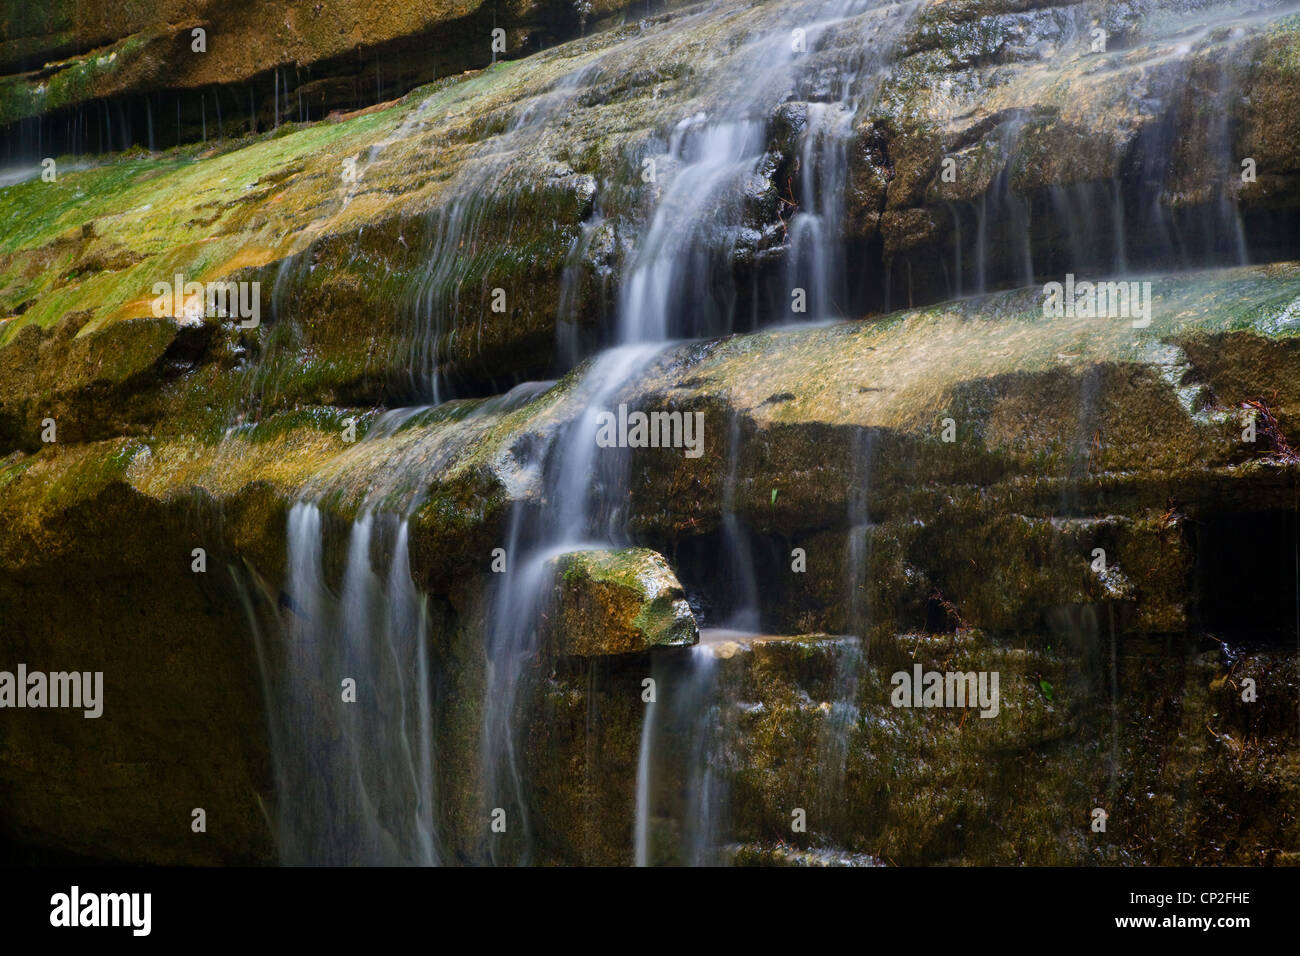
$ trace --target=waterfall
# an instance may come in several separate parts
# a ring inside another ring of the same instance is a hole
[[[496,217],[496,202],[501,196],[509,206],[518,198],[512,173],[512,160],[537,146],[582,87],[593,66],[585,62],[561,78],[552,88],[533,98],[504,104],[512,112],[501,135],[478,147],[478,155],[464,164],[448,190],[453,200],[427,214],[421,267],[402,305],[412,332],[407,352],[400,357],[407,370],[406,389],[437,404],[455,397],[457,390],[441,369],[446,351],[462,330],[462,326],[488,308],[488,289],[466,288],[466,281],[476,270],[474,256],[493,247],[503,250],[510,232],[510,212],[503,223]],[[429,122],[441,105],[437,94],[422,103],[391,135],[373,146],[359,167],[348,197],[360,188],[368,170],[392,143],[405,139]]]
[[[667,153],[658,158],[666,168],[677,167],[631,262],[621,293],[617,332],[620,342],[663,342],[675,335],[724,334],[730,330],[734,290],[715,282],[720,274],[716,260],[729,258],[731,237],[713,235],[711,216],[719,202],[734,195],[736,183],[751,171],[763,148],[763,125],[755,120],[711,122],[703,113],[681,120],[673,130]]]
[[[853,110],[840,101],[833,104],[809,103],[808,127],[799,152],[800,204],[789,226],[788,283],[790,290],[803,289],[808,297],[807,310],[815,318],[839,316],[847,299],[845,254],[840,238],[843,198],[847,187],[848,169],[846,146],[852,134]]]
[[[637,867],[650,866],[650,805],[652,776],[651,759],[653,754],[656,698],[647,703],[643,718],[638,760],[635,825],[635,851],[634,862]]]
[[[735,510],[735,495],[740,455],[740,420],[738,415],[731,415],[730,420],[728,450],[728,468],[722,503],[723,551],[723,580],[727,582],[737,597],[725,626],[740,631],[756,632],[760,626],[759,594],[750,541]]]
[[[523,838],[518,845],[518,862],[528,862],[530,824],[523,797],[516,728],[517,710],[527,701],[526,666],[538,651],[538,623],[552,589],[549,561],[563,552],[601,546],[609,540],[598,537],[592,493],[593,472],[609,479],[612,470],[597,468],[595,439],[598,415],[635,369],[643,367],[659,348],[652,346],[624,346],[601,354],[577,388],[581,411],[535,459],[543,469],[545,508],[537,509],[521,502],[512,509],[505,546],[506,570],[492,586],[486,618],[485,648],[487,675],[481,743],[481,768],[488,808],[507,810],[507,820],[518,819]]]
[[[676,701],[679,719],[687,728],[688,751],[685,778],[685,805],[683,813],[682,863],[691,866],[706,866],[719,862],[720,841],[726,814],[726,791],[721,778],[728,730],[723,712],[727,701],[719,692],[719,663],[711,646],[703,644],[692,649],[688,676]]]
[[[435,752],[428,647],[430,632],[426,603],[411,581],[407,524],[390,522],[391,560],[386,576],[372,568],[371,555],[379,519],[372,514],[363,515],[351,526],[341,587],[336,594],[326,582],[326,550],[329,538],[319,506],[299,501],[288,514],[287,577],[278,598],[259,613],[250,600],[245,603],[259,647],[259,665],[267,701],[276,788],[276,811],[272,823],[283,862],[294,864],[340,864],[433,865],[440,859],[435,796]],[[270,616],[275,643],[266,648],[262,621]]]
[[[844,274],[839,234],[847,175],[846,147],[856,113],[875,91],[865,80],[873,75],[865,66],[889,60],[894,40],[913,5],[847,0],[787,4],[730,59],[728,72],[718,77],[714,111],[700,111],[676,122],[664,152],[647,158],[670,176],[626,271],[619,302],[618,335],[621,342],[662,341],[671,337],[724,335],[734,330],[736,294],[726,263],[737,243],[754,241],[751,233],[718,225],[739,221],[744,182],[755,172],[767,149],[767,118],[796,91],[813,83],[813,50],[845,22],[863,16],[856,39],[873,41],[846,52],[833,48],[840,85],[831,103],[811,102],[808,129],[802,134],[800,174],[802,204],[790,223],[790,256],[785,303],[799,283],[807,284],[814,317],[831,314]]]
[[[848,539],[844,582],[847,617],[845,624],[850,633],[866,638],[870,611],[870,596],[866,589],[869,583],[866,579],[869,566],[869,536],[871,531],[869,511],[870,470],[874,449],[875,434],[864,430],[857,435],[852,472],[853,478],[847,516]]]
[[[646,706],[639,750],[635,826],[635,861],[637,866],[672,863],[697,867],[719,863],[726,816],[726,790],[721,781],[729,738],[728,716],[736,703],[725,693],[714,645],[702,636],[702,643],[690,649],[678,666],[660,682],[665,699]],[[669,822],[674,840],[656,839],[656,830]],[[653,850],[671,844],[673,857],[661,860]],[[655,745],[660,738],[675,745],[669,752]]]
[[[842,814],[850,796],[846,791],[851,736],[859,718],[858,693],[861,669],[865,666],[865,638],[850,636],[838,640],[833,651],[833,674],[829,704],[818,734],[817,761],[817,794],[821,813],[830,821]]]
[[[505,570],[488,577],[481,599],[485,679],[476,753],[482,811],[504,811],[507,830],[485,838],[483,860],[531,863],[538,822],[531,819],[522,721],[532,700],[541,653],[539,623],[554,589],[550,561],[567,551],[635,544],[627,523],[629,453],[596,446],[597,423],[676,340],[727,335],[744,325],[735,258],[780,247],[785,257],[758,298],[765,321],[788,320],[799,290],[807,294],[796,320],[839,318],[850,300],[851,269],[843,236],[849,152],[916,4],[870,0],[802,0],[746,7],[712,5],[681,14],[678,25],[647,24],[614,46],[575,50],[539,94],[518,99],[504,69],[500,134],[466,146],[471,153],[448,188],[450,200],[425,216],[422,259],[402,308],[412,333],[402,360],[408,394],[439,407],[458,393],[448,360],[455,345],[477,329],[487,289],[476,286],[504,257],[521,185],[512,179],[514,158],[543,146],[596,78],[625,67],[638,51],[685,51],[693,66],[689,101],[623,160],[634,170],[632,213],[617,219],[620,270],[607,346],[574,372],[560,401],[564,412],[539,439],[506,452],[528,494],[515,495],[504,525]],[[290,513],[285,621],[292,683],[329,689],[294,700],[276,740],[320,739],[323,726],[340,745],[288,761],[277,773],[291,817],[282,820],[286,858],[331,861],[353,853],[365,859],[428,863],[440,860],[426,602],[410,576],[406,520],[423,501],[417,489],[438,463],[413,455],[377,482],[405,482],[401,506],[387,500],[396,487],[373,488],[349,531],[337,594],[327,583],[329,532],[317,496],[306,496]],[[631,848],[638,865],[654,864],[664,740],[689,740],[678,824],[682,862],[717,862],[727,814],[725,698],[713,649],[692,651],[685,673],[670,676],[642,715]],[[853,638],[842,644],[817,751],[828,770],[819,784],[828,801],[844,787],[857,690],[870,624],[869,477],[873,437],[861,435],[846,519],[845,628]],[[1008,256],[1016,282],[1033,283],[1033,204],[1014,189],[1013,168],[1006,162],[975,201],[948,203],[954,234],[951,286],[985,291],[1000,280],[994,252]],[[1129,239],[1121,183],[1116,173],[1109,181],[1051,188],[1049,198],[1075,262],[1128,269]],[[737,505],[743,421],[729,418],[720,519],[725,576],[734,587],[727,626],[751,638],[763,622],[763,592],[752,553],[754,537]],[[773,152],[771,118],[788,105],[796,108],[794,162],[780,202],[782,235],[764,235],[749,214],[750,189]],[[567,362],[578,361],[576,267],[593,232],[608,223],[601,183],[592,182],[593,212],[571,241],[556,327],[565,331],[555,350]],[[1153,164],[1167,144],[1151,141],[1135,148],[1135,173],[1151,181],[1152,227],[1179,241],[1159,202],[1165,173]],[[443,101],[434,93],[360,164],[359,180],[386,148],[429,122]],[[280,267],[273,313],[289,312],[309,255],[301,254]],[[332,698],[343,675],[384,696],[340,708]],[[390,435],[431,405],[392,411],[375,425],[374,436]],[[1026,120],[1003,123],[999,137],[1006,156],[1018,148]],[[695,40],[685,26],[733,20],[723,42],[704,29]],[[305,823],[333,802],[335,815],[316,830]],[[280,122],[280,75],[275,70],[275,124]],[[1234,229],[1240,256],[1246,256],[1239,215]],[[1235,203],[1223,200],[1220,218],[1237,215]],[[382,757],[362,744],[383,739]],[[377,559],[391,541],[388,565]]]
[[[425,406],[390,410],[376,419],[352,451],[363,460],[380,441],[389,443],[365,487],[359,509],[351,522],[333,519],[322,502],[336,500],[342,489],[328,472],[301,491],[286,520],[286,575],[278,596],[244,603],[258,647],[260,672],[267,706],[277,801],[272,827],[283,861],[295,864],[437,865],[446,859],[444,823],[439,813],[438,701],[434,689],[438,668],[430,653],[435,630],[427,597],[416,583],[411,564],[411,520],[424,502],[429,484],[451,452],[409,425],[446,410]],[[553,382],[521,384],[506,394],[452,412],[467,428],[489,423],[539,397]],[[496,689],[509,696],[519,677],[505,678],[510,666],[522,667],[529,646],[521,646],[517,657],[499,656]],[[494,721],[512,712],[508,701],[498,709],[485,706]],[[530,578],[529,594],[544,591]]]
[[[1236,707],[1240,670],[1220,673],[1193,643],[1223,622],[1271,639],[1294,611],[1300,641],[1300,530],[1282,528],[1278,500],[1299,459],[1282,433],[1296,425],[1300,398],[1285,385],[1300,322],[1295,165],[1287,158],[1300,0],[1155,0],[1139,4],[987,4],[927,0],[713,0],[656,7],[603,5],[602,27],[580,40],[544,46],[574,8],[516,5],[511,42],[536,53],[485,67],[491,10],[356,24],[345,56],[331,27],[268,33],[267,57],[293,55],[295,114],[287,73],[274,66],[271,121],[260,136],[242,136],[242,91],[255,134],[265,64],[167,71],[185,39],[104,38],[97,52],[73,37],[49,64],[7,77],[5,155],[24,161],[34,148],[57,165],[0,171],[12,221],[0,326],[15,384],[0,400],[0,502],[14,520],[2,598],[21,620],[19,650],[79,635],[76,608],[52,611],[45,597],[101,570],[110,589],[88,602],[101,647],[172,655],[121,670],[156,701],[104,724],[121,753],[100,764],[135,787],[155,781],[166,762],[132,750],[190,698],[214,712],[205,695],[174,681],[182,658],[196,688],[233,702],[223,726],[239,732],[169,784],[234,767],[242,776],[208,803],[214,822],[260,810],[285,865],[550,864],[567,860],[634,862],[638,866],[793,860],[784,853],[830,848],[899,861],[1063,858],[1101,844],[1070,790],[1126,809],[1108,842],[1136,861],[1194,789],[1199,760],[1248,770],[1220,795],[1250,791],[1252,809],[1276,777],[1267,761],[1219,749],[1225,727],[1256,752],[1295,662],[1264,660],[1267,699]],[[207,301],[269,286],[268,323],[173,322],[145,294],[151,278],[208,280]],[[1005,678],[1006,710],[885,690],[892,666],[937,666]],[[605,448],[604,415],[670,411],[707,425],[688,455],[659,447]],[[148,827],[92,824],[112,854],[172,854],[174,818],[145,846]],[[1234,819],[1193,819],[1197,852],[1252,853]],[[268,852],[256,819],[247,834],[224,826],[200,852]],[[1106,286],[1054,320],[1046,279]],[[48,760],[59,799],[75,798],[84,768]],[[121,563],[86,551],[86,537],[122,530]],[[133,599],[158,582],[181,581],[176,602],[141,607]],[[1184,766],[1133,769],[1133,754],[1190,753]],[[82,835],[44,826],[17,827],[79,853]],[[1260,828],[1259,859],[1286,862],[1295,850]],[[1169,676],[1152,634],[1189,651]],[[588,555],[557,581],[556,561],[574,551],[637,553]],[[130,150],[66,163],[62,147]],[[1154,685],[1201,695],[1176,728],[1179,698]],[[255,677],[264,708],[244,735]],[[214,94],[213,142],[207,145],[206,85]],[[1226,267],[1211,277],[1147,270]],[[894,294],[913,313],[875,314]],[[367,65],[375,57],[376,102],[369,109]],[[164,147],[174,97],[177,148]],[[223,88],[236,141],[225,141]],[[1132,719],[1134,700],[1162,725]]]
[[[719,281],[719,262],[727,256],[737,233],[717,227],[740,218],[736,197],[766,150],[764,117],[779,104],[797,78],[799,57],[792,48],[789,23],[808,24],[809,43],[832,22],[869,10],[872,4],[814,2],[781,11],[787,25],[753,37],[733,61],[733,68],[720,77],[717,113],[696,112],[675,123],[663,151],[647,157],[656,183],[667,179],[627,266],[619,298],[615,347],[592,359],[575,389],[583,402],[576,417],[534,459],[544,467],[545,507],[540,514],[526,503],[514,506],[506,548],[509,564],[491,599],[486,638],[488,681],[482,748],[483,775],[491,808],[511,806],[520,819],[524,839],[517,860],[528,860],[529,824],[523,799],[514,721],[527,661],[537,652],[537,620],[551,588],[546,562],[569,549],[627,543],[618,508],[626,497],[626,454],[620,451],[596,457],[596,416],[613,405],[616,397],[674,336],[720,335],[732,329],[735,292]],[[703,863],[711,852],[712,826],[696,815],[716,816],[721,798],[708,736],[696,762],[700,776],[693,788],[690,860]],[[728,504],[723,524],[743,587],[737,624],[753,629],[758,623],[757,590],[739,522]],[[808,235],[818,233],[817,216],[835,207],[829,196],[843,185],[843,162],[821,161],[824,171],[817,183],[825,200],[813,204]],[[645,832],[651,755],[642,754],[645,787],[638,786],[637,859],[646,860]],[[712,685],[712,657],[702,653],[688,703],[701,704]],[[804,266],[830,275],[816,260],[829,243],[803,242]],[[728,488],[734,490],[740,422],[733,421]],[[831,132],[821,127],[808,149],[824,155]],[[647,728],[641,740],[649,748],[655,735]]]

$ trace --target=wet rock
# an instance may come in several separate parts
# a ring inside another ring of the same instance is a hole
[[[148,315],[151,283],[180,271],[197,281],[231,278],[262,282],[264,327],[198,357],[212,371],[210,415],[228,418],[241,395],[257,392],[263,414],[300,404],[370,404],[502,391],[511,381],[557,376],[602,340],[635,239],[679,165],[667,142],[692,149],[685,119],[719,110],[705,73],[728,68],[735,30],[766,28],[770,12],[758,7],[741,17],[697,18],[682,32],[675,13],[439,82],[331,123],[296,124],[275,134],[143,157],[132,153],[86,170],[62,166],[58,183],[22,182],[0,193],[0,213],[26,223],[0,251],[0,349],[14,345],[27,324],[51,328],[70,314],[83,314],[88,330]],[[921,8],[880,77],[880,101],[839,130],[837,103],[773,95],[761,122],[767,150],[750,176],[738,177],[700,229],[717,271],[733,284],[702,331],[724,335],[741,316],[770,309],[784,289],[792,226],[813,199],[798,193],[844,159],[843,235],[860,273],[839,308],[856,314],[1054,276],[1068,264],[1097,271],[1169,267],[1189,247],[1202,262],[1232,261],[1239,233],[1257,258],[1287,255],[1297,171],[1288,151],[1297,138],[1294,24],[1283,18],[1206,29],[1180,45],[1165,28],[1133,31],[1134,16],[1182,16],[1183,4],[1169,1],[1139,5],[931,3]],[[310,39],[320,23],[405,31],[400,19],[456,15],[450,6],[361,18],[341,1],[290,32]],[[838,37],[810,53],[831,77],[862,52]],[[1085,41],[1095,22],[1113,34],[1109,51],[1093,53]],[[661,164],[657,183],[642,183],[640,163],[650,157]],[[1241,158],[1256,159],[1257,181],[1240,182]],[[236,354],[259,367],[231,370]],[[1187,235],[1177,250],[1160,237]],[[572,90],[560,80],[584,70]]]
[[[1248,598],[1270,626],[1291,618],[1291,538],[1297,469],[1300,269],[1290,263],[1152,277],[1151,320],[1045,316],[1033,277],[1115,238],[1116,203],[1154,228],[1180,208],[1220,226],[1295,199],[1294,23],[1267,21],[1202,32],[1184,44],[1134,27],[1145,8],[1196,14],[1197,3],[1110,4],[1098,16],[1116,41],[1106,55],[1068,47],[1094,24],[1085,4],[962,1],[925,5],[877,103],[838,152],[809,149],[809,135],[835,126],[835,37],[809,55],[825,59],[758,124],[763,158],[701,217],[701,237],[721,253],[690,280],[747,281],[780,270],[803,162],[814,179],[846,160],[845,228],[867,286],[906,276],[890,294],[929,301],[1017,280],[1027,287],[854,321],[666,345],[611,401],[705,415],[702,456],[627,451],[629,549],[557,557],[545,649],[532,664],[517,735],[539,862],[629,862],[640,743],[648,725],[666,755],[651,830],[657,861],[688,861],[690,772],[725,780],[732,799],[714,828],[753,862],[1255,862],[1295,857],[1294,653],[1237,649],[1223,610]],[[5,739],[0,781],[12,810],[0,840],[118,861],[193,862],[185,816],[197,790],[224,824],[200,862],[270,860],[268,748],[245,599],[273,624],[306,612],[303,597],[282,591],[291,503],[320,503],[324,587],[339,590],[350,526],[361,512],[406,517],[412,579],[427,599],[447,859],[493,860],[480,755],[487,706],[483,583],[512,511],[548,507],[541,458],[593,398],[582,367],[556,382],[507,391],[516,378],[560,375],[606,332],[622,269],[693,142],[692,124],[727,105],[700,72],[726,69],[735,38],[781,5],[761,4],[675,32],[674,13],[433,85],[402,101],[236,144],[111,160],[0,191],[0,215],[16,224],[0,248],[0,610],[15,648],[32,660],[75,654],[110,673],[101,750],[86,746],[87,728],[25,717]],[[149,314],[151,283],[175,273],[261,281],[264,325],[252,331],[216,321],[188,329]],[[891,708],[888,673],[915,665],[1001,673],[999,718]],[[739,559],[750,561],[768,629],[805,637],[739,635],[693,650],[697,627],[732,607]],[[1085,816],[1101,792],[1116,803],[1113,839],[1088,842]],[[1260,180],[1226,190],[1223,161],[1249,150]],[[786,848],[792,806],[808,811],[811,829]],[[656,725],[640,693],[651,672],[661,682]],[[525,857],[529,831],[512,820],[510,860]],[[1239,687],[1256,679],[1263,707],[1242,709]],[[207,577],[186,570],[195,546],[209,550]],[[661,159],[659,183],[641,181],[643,158]],[[42,443],[37,425],[55,417],[60,440]],[[1242,414],[1255,416],[1258,440],[1244,440]],[[556,316],[573,339],[556,348]],[[176,752],[206,754],[181,769]]]
[[[690,860],[689,807],[707,806],[715,834],[709,858],[751,865],[833,865],[958,863],[1070,865],[1146,861],[1206,861],[1221,857],[1254,863],[1283,861],[1294,842],[1296,794],[1282,781],[1300,755],[1293,732],[1274,737],[1270,721],[1293,719],[1295,651],[1207,653],[1185,639],[1113,642],[1105,617],[1077,614],[1052,625],[1050,647],[1024,649],[976,631],[895,634],[873,640],[868,665],[850,643],[807,637],[733,641],[711,666],[694,656],[678,675],[660,677],[680,693],[698,693],[704,719],[660,718],[651,798],[652,841],[660,864]],[[889,675],[918,665],[943,672],[999,673],[1000,712],[988,718],[969,708],[896,706]],[[1088,832],[1089,813],[1100,803],[1111,816],[1105,836]],[[1274,696],[1246,704],[1240,695],[1247,677]],[[726,785],[709,791],[710,774],[726,774]],[[795,810],[802,811],[802,828],[792,827]]]
[[[851,853],[830,848],[801,849],[781,844],[768,845],[762,844],[750,844],[737,847],[731,862],[736,866],[769,867],[841,867],[882,866],[882,861],[867,854]]]
[[[103,673],[103,715],[93,720],[69,710],[7,710],[0,750],[0,785],[6,794],[0,841],[57,852],[135,863],[265,864],[275,860],[275,847],[265,811],[274,789],[253,645],[226,564],[236,559],[192,523],[193,513],[141,495],[120,483],[120,470],[81,459],[65,485],[45,485],[46,502],[62,515],[58,525],[37,519],[12,523],[6,540],[28,552],[20,559],[8,545],[0,548],[0,605],[4,618],[4,656],[8,664]],[[190,829],[194,807],[206,810],[209,839],[197,839]],[[192,548],[207,547],[207,573],[192,572]],[[89,543],[113,540],[111,559]],[[14,478],[6,468],[0,484]]]
[[[698,640],[695,620],[679,582],[662,556],[651,550],[634,548],[617,551],[582,551],[565,554],[551,561],[557,587],[555,617],[548,625],[559,654],[571,656],[592,657],[644,652],[656,647],[687,646]]]
[[[1240,256],[1231,239],[1242,228],[1259,256],[1276,247],[1295,189],[1292,161],[1279,155],[1298,122],[1292,95],[1277,84],[1282,73],[1295,68],[1296,23],[1283,15],[1266,24],[1227,21],[1197,4],[932,3],[917,13],[874,123],[885,131],[892,169],[888,205],[897,214],[879,223],[891,280],[911,296],[938,282],[951,293],[1027,281],[1062,264],[1116,272],[1170,254],[1160,230],[1171,227],[1196,235],[1196,261],[1205,264]],[[1246,156],[1256,159],[1258,179],[1242,183],[1241,164]],[[1170,17],[1185,20],[1183,31],[1169,34]],[[1266,212],[1261,206],[1271,194],[1282,202]],[[1105,32],[1103,45],[1093,49],[1098,30]]]
[[[272,0],[253,9],[235,9],[214,0],[150,0],[111,13],[99,4],[54,0],[31,14],[21,10],[6,17],[0,49],[0,125],[51,113],[63,120],[74,110],[112,111],[118,124],[133,120],[141,127],[132,132],[118,127],[117,137],[136,142],[143,140],[146,98],[169,106],[184,124],[183,138],[218,137],[247,125],[250,103],[255,104],[255,122],[267,128],[278,119],[302,118],[304,104],[316,118],[406,90],[415,84],[492,62],[491,30],[505,29],[508,54],[519,56],[603,22],[629,6],[620,0],[591,0],[580,6],[560,0],[517,0],[489,13],[475,0],[429,0],[382,10],[351,0],[322,0],[305,8],[289,0]],[[162,133],[164,110],[158,109],[159,137],[172,144],[175,126]],[[227,127],[218,127],[217,98],[225,99]],[[195,29],[204,31],[202,48],[196,47]]]

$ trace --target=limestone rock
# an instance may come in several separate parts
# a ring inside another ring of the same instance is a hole
[[[677,577],[659,553],[642,547],[613,551],[598,550],[571,552],[552,560],[556,576],[556,610],[550,626],[560,654],[587,657],[643,652],[655,647],[693,645],[698,638],[695,620]]]

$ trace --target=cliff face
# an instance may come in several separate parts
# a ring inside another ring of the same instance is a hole
[[[0,25],[0,120],[13,134],[67,147],[122,149],[138,144],[149,148],[266,129],[292,119],[324,118],[329,112],[373,104],[440,77],[527,54],[622,16],[630,5],[616,0],[511,0],[497,4],[478,0],[418,0],[410,3],[370,5],[343,0],[224,2],[209,0],[156,0],[127,4],[60,1],[12,6]],[[10,148],[35,148],[35,143],[13,143]]]
[[[6,236],[0,309],[13,315],[0,333],[9,342],[30,324],[49,330],[62,320],[82,339],[118,320],[149,317],[158,279],[260,281],[267,315],[295,320],[293,343],[257,335],[267,412],[302,402],[341,404],[494,393],[520,379],[558,374],[612,332],[624,268],[664,194],[663,183],[643,183],[647,159],[663,165],[666,179],[688,156],[673,154],[674,127],[725,103],[748,63],[735,38],[777,28],[778,9],[762,4],[743,13],[690,11],[613,31],[441,83],[344,123],[288,124],[274,134],[92,164],[69,158],[56,189],[34,180],[5,191]],[[716,290],[674,333],[718,334],[749,327],[755,315],[790,313],[783,280],[800,269],[787,221],[801,209],[838,221],[821,229],[842,244],[833,282],[796,280],[835,287],[812,309],[855,315],[1076,271],[1222,264],[1240,261],[1247,236],[1255,258],[1283,258],[1296,223],[1294,142],[1300,133],[1300,109],[1293,96],[1294,23],[1287,19],[1216,29],[1213,8],[1173,37],[1151,25],[1176,12],[1157,6],[1123,20],[1081,5],[1009,13],[938,4],[885,9],[858,29],[891,53],[878,68],[853,45],[860,33],[831,34],[807,54],[810,65],[754,95],[764,156],[740,194],[699,199],[720,212],[696,224],[697,240],[715,250]],[[24,347],[55,350],[44,364],[24,361],[17,395],[79,388],[78,355],[29,331]],[[142,349],[106,377],[129,377],[166,352],[165,331],[142,325]],[[855,73],[875,95],[851,115],[825,76]],[[32,423],[7,396],[0,415],[8,444],[31,443]],[[1094,20],[1110,30],[1108,53],[1093,53],[1084,40]],[[1241,160],[1254,160],[1252,182],[1242,182]]]
[[[1216,3],[719,4],[662,11],[619,25],[620,5],[517,4],[502,12],[514,58],[471,71],[486,8],[431,3],[378,12],[339,3],[159,6],[105,26],[85,5],[3,32],[4,120],[248,84],[293,60],[324,90],[354,75],[338,59],[356,48],[403,60],[371,108],[250,133],[222,125],[163,150],[55,156],[56,180],[33,176],[0,188],[0,665],[104,672],[105,714],[6,710],[0,746],[3,839],[15,852],[154,862],[1237,862],[1293,862],[1300,851],[1294,599],[1297,459],[1288,439],[1300,425],[1297,20],[1267,5],[1249,15]],[[925,669],[999,674],[998,714],[894,707],[892,675]],[[596,414],[621,408],[679,414],[702,423],[699,448],[600,447]],[[257,316],[154,307],[177,273],[183,281],[258,283]],[[1045,283],[1075,277],[1134,283],[1124,314],[1045,313]],[[32,83],[56,87],[95,46],[120,50],[122,77],[34,107]],[[182,69],[173,46],[191,22],[211,24],[211,60]],[[799,30],[805,47],[774,67],[762,44]]]

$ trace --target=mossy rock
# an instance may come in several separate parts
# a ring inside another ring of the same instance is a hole
[[[556,581],[556,616],[549,626],[560,655],[593,657],[644,652],[656,647],[685,646],[695,643],[698,636],[695,621],[681,585],[663,557],[650,549],[630,548],[617,551],[580,551],[563,554],[550,562]]]

